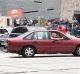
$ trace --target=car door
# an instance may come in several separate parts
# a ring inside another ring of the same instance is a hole
[[[51,53],[51,49],[52,41],[50,40],[47,32],[36,32],[34,35],[33,44],[36,48],[38,53]]]
[[[58,38],[51,39],[52,43],[52,47],[51,51],[54,53],[71,53],[73,51],[74,47],[74,42],[70,39],[64,37],[67,37],[60,33],[55,32],[60,35],[60,34],[63,35]]]

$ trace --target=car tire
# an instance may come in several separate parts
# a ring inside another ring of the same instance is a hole
[[[72,54],[75,56],[80,56],[80,47],[79,45],[76,49],[76,51]]]
[[[26,46],[28,47],[24,47],[22,51],[22,56],[25,57],[33,57],[35,54],[35,49],[31,46]]]

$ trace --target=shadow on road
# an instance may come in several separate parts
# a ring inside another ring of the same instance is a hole
[[[0,53],[6,54],[5,53],[9,55],[9,58],[50,58],[48,57],[52,58],[59,57],[59,58],[66,57],[74,57],[79,58],[80,56],[74,56],[71,54],[37,54],[33,57],[24,57],[20,55],[12,54],[10,52],[10,56],[7,52],[3,51],[0,51]]]
[[[48,57],[52,58],[55,57],[53,58],[58,57],[77,57],[70,54],[64,55],[66,54],[62,55],[56,55],[58,54],[54,55],[55,54],[51,55],[36,55],[33,57],[23,57],[19,55],[20,56],[12,56],[9,58],[48,58]]]

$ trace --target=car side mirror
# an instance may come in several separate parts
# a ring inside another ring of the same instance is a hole
[[[63,36],[64,41],[65,40],[69,40],[69,38],[65,36]]]

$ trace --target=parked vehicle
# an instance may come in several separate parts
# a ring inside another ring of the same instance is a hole
[[[69,35],[69,37],[67,34],[67,36],[60,32],[55,30],[47,30],[43,31],[30,31],[23,34],[17,37],[13,38],[9,38],[7,41],[7,51],[12,53],[16,53],[22,55],[24,57],[32,57],[36,54],[52,54],[63,53],[68,54],[66,53],[71,53],[76,56],[80,56],[80,39],[75,37],[73,37]],[[54,37],[52,40],[52,33],[56,33],[57,37]]]
[[[76,37],[80,38],[80,30],[77,30],[77,36]]]
[[[8,27],[6,28],[0,28],[0,46],[1,48],[6,46],[5,45],[6,40],[9,36],[9,35],[11,32],[13,28],[12,27]]]
[[[13,29],[11,33],[10,33],[9,37],[16,37],[26,32],[34,30],[46,30],[46,28],[44,27],[32,26],[20,26],[13,28]]]

